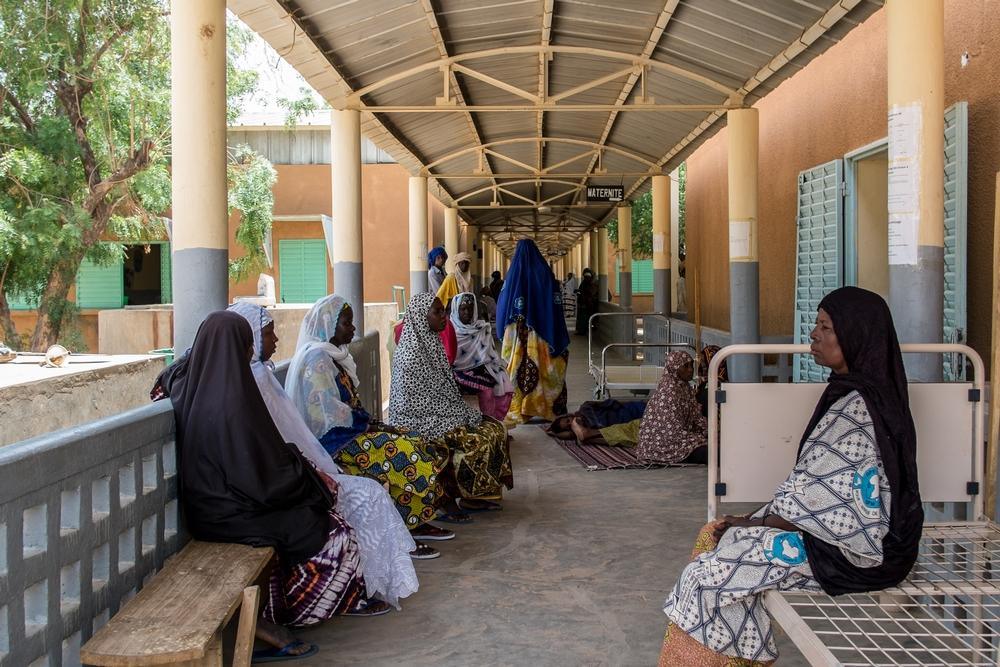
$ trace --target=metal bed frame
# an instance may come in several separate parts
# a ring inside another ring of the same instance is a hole
[[[968,346],[953,344],[901,345],[904,353],[962,354],[973,364],[975,380],[950,383],[912,383],[909,391],[918,435],[921,496],[924,502],[958,503],[970,509],[975,520],[928,523],[924,526],[918,560],[907,579],[896,587],[879,592],[832,597],[821,593],[765,593],[763,603],[811,665],[855,667],[998,666],[1000,656],[1000,527],[983,516],[984,453],[983,448],[984,365],[978,354]],[[729,502],[764,502],[789,467],[781,464],[794,460],[800,434],[823,385],[718,384],[717,367],[732,354],[808,354],[807,345],[740,345],[727,347],[714,357],[709,368],[709,419],[708,520],[715,520],[721,498]],[[804,416],[800,415],[802,405],[810,405]]]
[[[589,372],[595,381],[594,398],[601,399],[609,397],[613,390],[634,391],[650,391],[655,388],[663,372],[663,366],[655,364],[608,364],[608,351],[615,349],[688,349],[694,358],[694,347],[687,343],[643,343],[614,341],[601,348],[600,364],[595,364],[593,350],[595,319],[601,317],[627,317],[633,319],[654,317],[664,319],[667,324],[667,337],[669,341],[670,321],[663,313],[651,312],[642,313],[622,312],[608,312],[591,314],[588,323],[588,364]]]

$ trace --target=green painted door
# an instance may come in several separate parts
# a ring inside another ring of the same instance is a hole
[[[161,293],[160,304],[168,304],[172,303],[172,269],[171,244],[168,242],[159,243],[161,251],[160,257],[161,289]]]
[[[944,166],[944,320],[943,343],[965,343],[967,339],[967,309],[966,304],[967,282],[967,214],[968,126],[968,103],[962,100],[945,111]],[[961,355],[945,355],[943,374],[946,382],[965,378],[965,364]]]
[[[76,289],[76,303],[80,309],[114,309],[124,307],[124,273],[121,260],[107,266],[97,264],[88,259],[84,259],[77,274]]]
[[[313,303],[327,294],[327,262],[326,245],[324,239],[287,239],[279,241],[279,262],[280,302],[285,303]]]

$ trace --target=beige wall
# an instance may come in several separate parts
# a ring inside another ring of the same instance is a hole
[[[761,315],[761,335],[788,335],[792,330],[795,253],[796,186],[798,173],[886,136],[886,35],[883,9],[755,105],[760,109],[759,224]],[[994,195],[994,180],[1000,161],[1000,21],[988,19],[1000,15],[1000,0],[986,0],[980,3],[945,0],[946,106],[965,99],[969,102],[968,298],[970,342],[981,354],[989,351]],[[729,330],[729,299],[727,241],[726,129],[710,139],[688,159],[687,204],[687,280],[689,319],[693,319],[693,293],[695,276],[700,281],[702,321],[706,326]],[[964,69],[959,64],[963,51],[975,54]]]
[[[396,164],[371,164],[362,166],[364,245],[364,297],[366,302],[390,301],[392,285],[409,286],[407,209],[408,205],[408,171]],[[331,209],[330,165],[274,165],[279,175],[274,190],[275,201],[274,216],[284,216],[329,214]],[[272,234],[274,253],[274,265],[270,272],[275,277],[276,289],[280,295],[280,261],[277,248],[281,239],[324,239],[321,222],[274,222]],[[444,207],[431,195],[428,199],[428,232],[434,234],[432,243],[443,242],[443,223]],[[230,286],[230,300],[237,296],[248,296],[256,293],[257,275]],[[230,218],[230,256],[235,257],[244,254],[234,240],[239,218],[235,215]],[[335,292],[332,267],[328,266],[328,290]]]

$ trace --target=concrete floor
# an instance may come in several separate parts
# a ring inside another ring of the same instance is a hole
[[[680,468],[644,471],[586,471],[534,425],[515,428],[512,450],[516,487],[505,495],[503,512],[477,515],[475,523],[459,527],[457,539],[435,544],[443,552],[440,559],[416,562],[421,590],[403,603],[403,610],[372,619],[339,618],[298,634],[321,647],[320,653],[299,665],[442,666],[548,665],[559,666],[655,666],[666,624],[661,605],[689,557],[692,540],[705,520],[706,476],[704,469]],[[590,398],[593,383],[586,371],[586,340],[574,335],[568,379],[571,408]],[[780,666],[796,667],[808,664],[782,637]]]

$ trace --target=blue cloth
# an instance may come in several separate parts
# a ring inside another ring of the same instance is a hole
[[[562,354],[569,346],[569,336],[564,316],[560,286],[547,262],[531,239],[523,239],[518,242],[497,306],[497,336],[501,338],[506,327],[520,317],[524,318],[528,327],[534,330],[549,346],[554,356]]]
[[[646,400],[619,401],[615,399],[607,399],[603,401],[588,401],[582,404],[578,412],[589,428],[606,428],[613,425],[625,423],[642,418],[647,404]]]
[[[336,457],[339,452],[353,441],[355,437],[367,431],[371,420],[370,415],[362,408],[353,408],[352,413],[353,422],[351,426],[343,427],[335,427],[319,438],[319,442],[332,457]],[[351,406],[352,398],[352,393],[342,382],[338,374],[336,381],[340,394],[340,400],[346,404]]]
[[[430,250],[428,254],[428,268],[433,268],[436,258],[441,255],[447,255],[444,247],[439,246]]]

